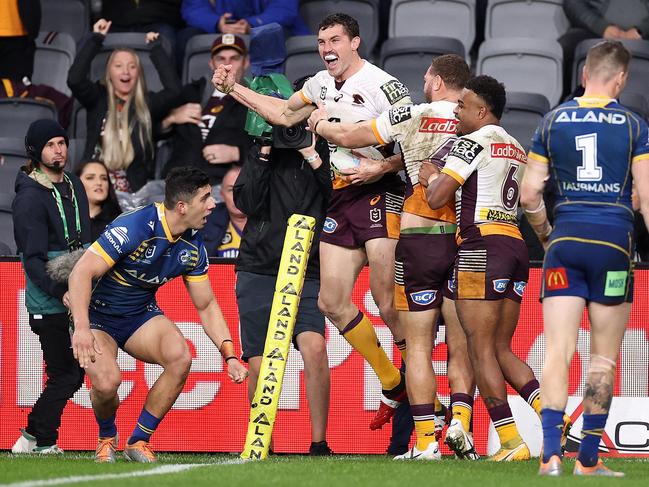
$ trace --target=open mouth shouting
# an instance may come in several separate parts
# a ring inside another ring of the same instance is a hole
[[[326,66],[328,70],[332,70],[336,68],[338,63],[338,56],[335,54],[331,53],[326,55],[325,55],[323,59],[324,59]]]

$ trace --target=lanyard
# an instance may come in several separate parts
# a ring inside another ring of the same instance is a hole
[[[68,183],[71,191],[72,204],[75,212],[75,217],[76,239],[72,242],[70,241],[69,232],[66,215],[64,209],[61,194],[52,182],[53,193],[59,213],[63,223],[64,236],[67,244],[70,250],[79,247],[81,244],[80,237],[81,239],[81,228],[79,208],[77,202],[73,185],[68,176],[64,172],[64,181]],[[48,175],[38,169],[37,170],[39,171],[49,179]],[[76,246],[72,244],[76,242]]]

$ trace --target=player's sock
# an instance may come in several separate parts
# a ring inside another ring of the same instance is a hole
[[[443,403],[441,403],[437,395],[435,395],[434,400],[434,412],[437,417],[445,421],[446,416],[448,409]]]
[[[545,408],[541,411],[541,415],[543,434],[543,462],[547,463],[552,456],[556,455],[561,457],[562,453],[561,444],[561,438],[563,426],[563,420],[564,412],[547,408]]]
[[[383,390],[389,390],[399,385],[401,378],[400,372],[392,363],[380,345],[375,331],[369,319],[360,310],[358,315],[348,323],[341,333],[354,349],[356,350],[365,358],[377,375],[381,383]]]
[[[427,449],[430,444],[436,440],[435,434],[434,407],[434,403],[427,403],[429,404],[414,405],[410,405],[411,412],[414,421],[417,440],[416,442],[416,446],[419,451],[423,451]]]
[[[95,415],[96,421],[99,427],[99,438],[102,439],[115,437],[117,434],[117,430],[115,422],[116,417],[114,413],[113,415],[106,419],[102,419]]]
[[[508,404],[506,403],[488,409],[489,416],[493,422],[501,443],[501,447],[509,449],[515,447],[521,443],[522,439],[519,434],[510,408]]]
[[[596,465],[598,461],[598,448],[605,426],[608,414],[583,414],[582,437],[578,455],[578,459],[584,467],[589,467]]]
[[[128,441],[128,444],[134,444],[135,442],[143,440],[148,442],[151,436],[155,431],[161,419],[157,418],[151,414],[144,408],[143,408],[135,428],[131,436]]]
[[[519,394],[534,410],[540,418],[541,414],[540,388],[539,383],[535,378],[526,384],[520,389]]]
[[[451,406],[453,418],[461,421],[463,427],[466,432],[470,432],[472,412],[474,397],[464,393],[455,393],[451,395]]]
[[[405,362],[407,354],[407,350],[406,341],[405,339],[399,341],[395,341],[395,345],[396,345],[401,355],[403,361]]]

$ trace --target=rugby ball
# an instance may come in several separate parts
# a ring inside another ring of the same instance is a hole
[[[330,164],[333,171],[339,174],[343,171],[355,168],[360,164],[360,159],[354,155],[350,149],[338,147],[330,155]],[[384,158],[380,152],[375,147],[365,147],[367,148],[354,149],[355,152],[359,153],[368,158],[380,160]]]

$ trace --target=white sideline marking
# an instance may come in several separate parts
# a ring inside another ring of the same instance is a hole
[[[239,464],[245,461],[241,459],[235,459],[218,462],[199,464],[174,464],[164,465],[148,470],[121,473],[92,475],[74,476],[51,479],[25,481],[6,484],[0,484],[0,487],[36,487],[60,485],[85,482],[109,480],[170,474],[176,473],[196,468],[209,466]]]

